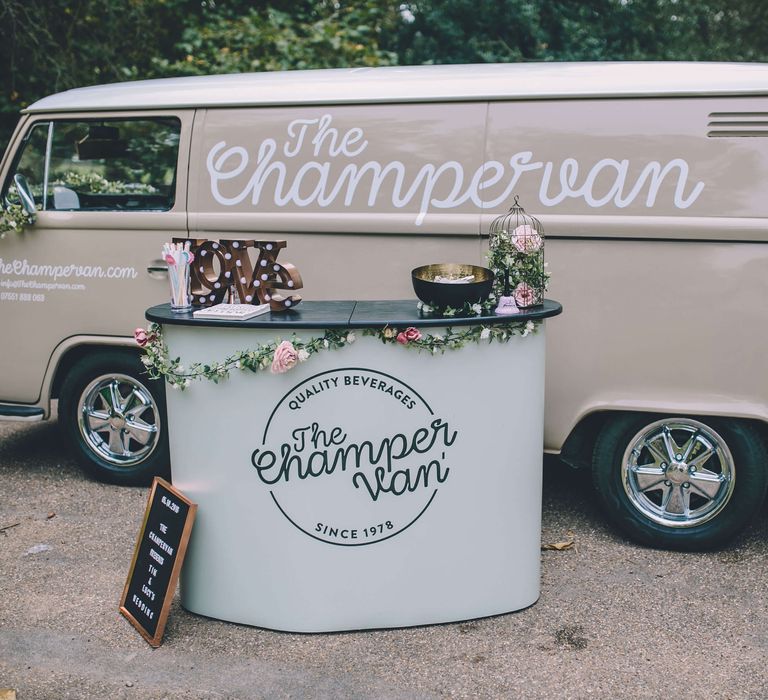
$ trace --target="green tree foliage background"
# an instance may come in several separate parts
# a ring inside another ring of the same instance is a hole
[[[410,2],[386,2],[382,0],[282,0],[255,2],[231,0],[0,0],[0,148],[6,144],[20,109],[43,96],[77,86],[145,78],[230,72],[402,64],[582,60],[709,60],[768,61],[768,4],[763,0],[590,0],[589,4],[573,0],[418,0]]]

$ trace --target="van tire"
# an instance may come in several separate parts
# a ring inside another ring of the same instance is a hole
[[[149,378],[137,354],[129,351],[116,350],[86,356],[70,368],[62,384],[59,396],[59,425],[76,459],[86,472],[99,481],[121,485],[148,485],[155,475],[169,477],[170,469],[164,389],[163,382]]]
[[[720,547],[745,527],[764,501],[768,484],[768,453],[760,432],[748,422],[706,417],[664,417],[636,414],[622,414],[608,420],[598,436],[594,448],[592,473],[594,486],[602,506],[609,519],[630,538],[646,546],[687,551],[699,551]]]

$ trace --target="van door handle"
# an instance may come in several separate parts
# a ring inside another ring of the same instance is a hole
[[[166,265],[162,266],[158,265],[159,266],[148,266],[146,269],[148,273],[168,273],[168,266]]]

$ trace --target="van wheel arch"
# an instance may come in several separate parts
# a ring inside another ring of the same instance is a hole
[[[603,510],[610,521],[630,538],[644,545],[686,551],[698,551],[720,547],[745,527],[763,504],[768,486],[768,454],[765,425],[757,421],[708,416],[662,415],[645,413],[618,412],[604,414],[594,444],[592,467],[593,485]],[[691,441],[702,456],[710,447],[713,455],[704,463],[698,466],[695,457],[688,458],[676,449],[670,460],[662,461],[661,457],[670,451],[664,447],[663,433],[675,434],[673,445],[684,447],[680,442]],[[709,479],[717,481],[717,486],[700,480]],[[647,463],[650,469],[637,469]]]
[[[157,475],[169,477],[170,471],[164,386],[162,381],[149,378],[140,360],[140,353],[128,347],[78,346],[66,354],[59,363],[51,393],[59,398],[59,427],[74,456],[85,471],[97,480],[124,485],[146,485]]]
[[[59,398],[61,393],[61,387],[67,375],[72,368],[76,364],[85,357],[92,354],[102,354],[110,352],[120,348],[105,348],[101,345],[81,344],[70,348],[60,357],[53,376],[50,393],[51,398]],[[129,351],[127,347],[124,351]]]
[[[598,411],[584,416],[571,430],[563,444],[558,455],[559,459],[575,469],[591,469],[594,446],[599,434],[606,422],[612,420],[617,414],[611,411]]]

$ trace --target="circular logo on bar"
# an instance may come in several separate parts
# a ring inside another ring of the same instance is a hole
[[[415,389],[389,374],[366,368],[342,368],[319,373],[295,385],[275,406],[261,436],[261,445],[251,453],[251,463],[279,511],[294,527],[315,540],[338,546],[364,546],[387,540],[411,528],[426,512],[451,474],[450,452],[459,432],[442,419]]]

